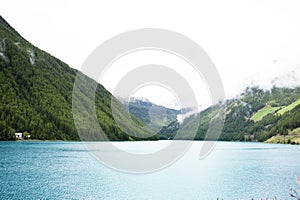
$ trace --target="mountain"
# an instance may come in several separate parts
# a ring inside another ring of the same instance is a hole
[[[123,103],[130,113],[132,114],[146,125],[151,129],[154,131],[158,131],[164,126],[165,126],[174,121],[177,120],[177,115],[182,114],[184,111],[167,108],[163,106],[157,105],[144,98],[132,98],[128,101],[123,100]]]
[[[32,139],[51,140],[105,140],[102,133],[97,130],[98,122],[106,136],[111,140],[140,140],[142,136],[155,134],[146,125],[155,131],[159,130],[159,138],[164,139],[173,139],[180,127],[188,127],[195,122],[195,118],[200,122],[195,139],[200,140],[204,139],[210,123],[222,108],[225,112],[225,121],[223,131],[219,140],[280,142],[289,143],[300,143],[300,87],[288,88],[282,88],[274,87],[269,90],[264,90],[258,87],[247,88],[239,97],[228,100],[223,105],[214,105],[199,113],[186,118],[181,122],[176,121],[177,115],[185,112],[165,108],[154,104],[148,101],[136,99],[126,103],[127,109],[101,85],[93,80],[54,57],[31,44],[20,35],[0,16],[0,140],[15,140],[15,132],[22,132],[26,135],[30,134]],[[81,79],[83,84],[75,96],[72,96],[73,88],[76,77]],[[90,86],[96,86],[95,102],[88,91]],[[176,139],[194,139],[187,131]],[[75,128],[73,115],[82,123],[80,127]],[[81,111],[75,114],[71,102],[75,100],[79,100],[79,104],[75,106],[75,111]],[[114,118],[115,114],[122,120],[122,130]],[[297,82],[297,77],[294,73],[284,77],[292,77]],[[112,112],[111,101],[115,102],[116,110]],[[91,113],[94,109],[96,113],[96,124]],[[85,133],[79,137],[78,131]],[[157,135],[148,139],[158,139]],[[283,78],[276,78],[277,82]]]
[[[187,118],[181,124],[177,121],[171,123],[167,126],[163,127],[159,133],[161,137],[168,135],[169,140],[173,138],[181,126],[188,123],[196,117],[199,117],[199,127],[195,139],[200,140],[204,140],[210,122],[218,112],[222,109],[225,111],[225,118],[223,130],[219,140],[232,141],[265,141],[273,137],[284,136],[282,141],[276,140],[277,142],[288,143],[300,143],[300,134],[297,135],[300,124],[300,87],[292,88],[280,88],[274,87],[270,90],[264,90],[257,87],[246,88],[246,89],[239,97],[228,100],[222,105],[215,105],[208,108],[200,113],[196,116]],[[186,135],[182,139],[193,139]]]
[[[102,135],[91,124],[91,115],[90,110],[95,108],[97,120],[101,126],[103,131],[110,140],[135,140],[139,137],[129,136],[118,126],[113,117],[111,106],[111,100],[115,101],[118,108],[117,113],[126,125],[128,130],[140,135],[153,133],[149,129],[132,115],[128,118],[128,114],[124,106],[111,95],[104,87],[88,77],[74,69],[70,68],[67,64],[34,46],[27,41],[19,34],[0,16],[0,120],[0,140],[11,140],[15,139],[15,132],[19,132],[30,134],[31,139],[72,140],[80,140],[74,123],[72,111],[72,97],[73,87],[76,76],[78,76],[88,85],[96,85],[95,101],[87,94],[85,90],[79,91],[75,98],[80,98],[82,104],[77,105],[76,109],[81,111],[82,115],[78,116],[84,125],[80,127],[80,131],[86,133],[82,139],[89,140],[103,140]],[[149,139],[156,139],[155,136]]]

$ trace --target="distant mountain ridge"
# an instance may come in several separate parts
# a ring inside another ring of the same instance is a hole
[[[182,110],[178,110],[167,108],[163,106],[154,104],[147,99],[145,98],[132,98],[128,101],[124,100],[121,100],[130,113],[140,120],[151,129],[154,131],[158,131],[164,126],[165,126],[174,121],[177,120],[177,116],[182,113],[186,111]]]

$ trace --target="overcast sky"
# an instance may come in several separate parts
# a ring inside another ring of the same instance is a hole
[[[115,35],[138,28],[160,28],[172,30],[183,34],[195,41],[206,51],[216,65],[222,79],[227,97],[231,97],[239,93],[248,84],[259,84],[265,87],[270,87],[272,79],[278,77],[273,83],[292,86],[299,84],[300,48],[300,0],[280,0],[251,0],[247,1],[239,0],[234,1],[230,0],[188,1],[160,0],[144,1],[138,0],[118,1],[114,0],[103,1],[49,0],[28,0],[24,1],[10,0],[0,0],[0,13],[19,33],[33,44],[57,57],[74,68],[79,69],[89,54],[100,44]],[[159,92],[154,95],[147,92],[139,91],[140,95],[145,95],[152,100],[166,105],[174,103],[170,95],[165,95],[165,98],[155,98]],[[109,76],[101,82],[108,90],[113,90],[114,83],[109,82]],[[161,55],[148,55],[159,63]],[[201,104],[206,105],[209,100],[205,99]],[[142,61],[132,61],[134,66]],[[139,59],[140,55],[134,58]],[[167,62],[172,63],[171,59]]]

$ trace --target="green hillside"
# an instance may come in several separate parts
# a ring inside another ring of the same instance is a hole
[[[74,81],[78,72],[71,68],[66,64],[45,52],[32,45],[18,34],[0,15],[0,117],[0,140],[11,140],[15,139],[15,132],[28,132],[32,139],[71,140],[78,140],[80,139],[75,128],[72,113],[72,94]],[[98,121],[108,138],[112,140],[122,140],[137,139],[139,138],[130,137],[119,128],[113,118],[111,108],[111,101],[112,95],[102,86],[98,83],[96,94],[95,105]],[[78,109],[82,111],[83,115],[81,116],[85,123],[81,130],[86,133],[85,139],[101,138],[99,133],[89,124],[90,111],[84,102],[91,102],[90,97],[85,94],[85,91],[80,91],[78,97],[82,99],[82,104]],[[120,108],[118,113],[124,121],[124,124],[128,124],[128,128],[138,134],[145,134],[151,132],[148,128],[147,130],[142,123],[132,116],[131,117],[136,123],[133,127],[126,117],[126,111],[121,103],[117,102]],[[82,79],[87,83],[92,83],[96,84],[95,81],[79,73]]]
[[[277,113],[281,115],[285,113],[286,112],[290,111],[300,104],[300,99],[298,99],[298,100],[292,103],[287,106],[284,107],[277,112]]]
[[[269,92],[256,87],[248,88],[241,94],[239,98],[227,100],[225,104],[222,105],[226,115],[223,130],[219,140],[232,141],[242,141],[246,140],[257,141],[265,141],[274,136],[279,135],[288,135],[289,132],[300,127],[300,107],[299,103],[300,93],[300,87],[296,88],[279,88],[273,87]],[[213,106],[208,108],[200,113],[199,126],[195,140],[204,140],[209,126],[209,123],[218,109],[218,106]],[[169,138],[173,138],[180,126],[188,122],[179,123],[175,121],[162,129],[160,133],[162,139],[166,134]],[[281,108],[286,108],[284,112],[280,115],[275,112]],[[191,118],[187,118],[186,120],[191,120]],[[183,138],[186,139],[193,139],[191,138]]]
[[[272,107],[269,105],[268,105],[266,106],[265,107],[261,109],[252,116],[251,119],[254,121],[258,121],[262,119],[264,117],[269,114],[273,114],[274,113],[282,107]]]

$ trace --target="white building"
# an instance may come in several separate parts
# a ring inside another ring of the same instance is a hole
[[[22,133],[15,133],[16,138],[18,139],[22,139]]]

